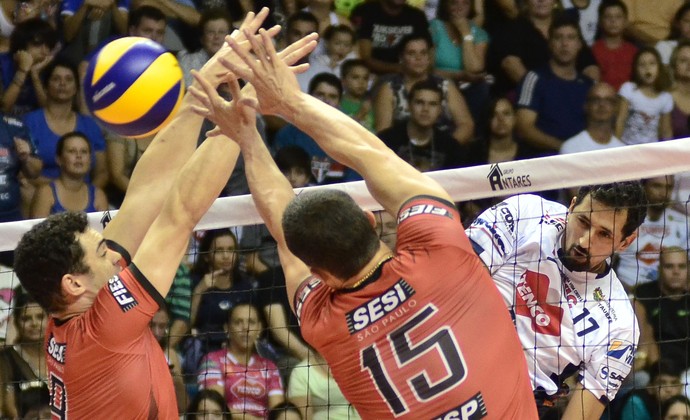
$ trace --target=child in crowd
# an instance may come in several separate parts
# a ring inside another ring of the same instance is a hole
[[[673,97],[668,91],[670,83],[666,70],[661,61],[659,54],[654,48],[648,47],[639,50],[635,57],[633,67],[633,80],[622,85],[618,93],[622,98],[616,125],[616,136],[627,144],[638,144],[654,142],[672,138],[671,113],[673,106]]]
[[[612,0],[603,3],[599,8],[599,25],[601,32],[601,38],[594,42],[592,46],[592,52],[601,70],[601,80],[613,86],[616,90],[620,89],[621,85],[631,79],[634,58],[638,47],[624,39],[624,31],[628,22],[628,9],[621,0]]]
[[[320,44],[310,57],[311,62],[317,62],[328,67],[334,75],[340,74],[341,70],[341,66],[345,60],[356,58],[356,55],[353,49],[355,44],[356,36],[352,28],[345,25],[340,24],[328,26],[324,31],[322,45]]]
[[[343,93],[340,104],[340,109],[346,114],[350,116],[370,131],[374,133],[374,115],[371,100],[368,95],[368,88],[370,77],[370,71],[363,60],[359,59],[353,59],[343,62],[341,69],[341,78],[343,85]]]

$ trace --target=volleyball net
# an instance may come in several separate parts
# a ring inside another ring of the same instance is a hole
[[[482,206],[504,197],[526,193],[541,193],[572,189],[582,186],[675,175],[676,185],[671,206],[680,211],[686,210],[690,189],[690,176],[683,173],[690,171],[690,138],[656,143],[596,151],[433,172],[428,175],[439,182],[457,203],[474,203],[474,212],[483,210]],[[246,240],[249,234],[261,236],[261,221],[250,195],[242,196],[219,198],[198,225],[187,260],[181,265],[190,264],[199,259],[198,242],[204,231],[230,228],[237,237],[237,252],[238,270],[251,280],[253,285],[265,298],[257,301],[273,308],[264,314],[270,318],[277,307],[268,305],[271,300],[280,301],[279,295],[284,295],[284,285],[255,278],[256,259],[264,255],[272,255],[267,276],[276,276],[275,247],[268,242]],[[381,206],[369,195],[364,181],[312,187],[303,189],[336,188],[349,193],[362,208],[374,211],[381,210]],[[21,237],[37,220],[0,224],[0,251],[12,251]],[[280,360],[279,367],[294,366],[302,349],[277,349],[280,345],[265,347],[263,354]],[[197,348],[187,340],[175,340],[184,344],[175,349],[183,357],[180,363],[187,364],[200,361],[186,353],[203,351],[203,345]],[[10,268],[5,268],[0,271],[0,289],[8,290],[19,284]],[[7,318],[12,308],[11,302],[0,300],[0,308],[3,312],[0,321],[0,337],[7,334],[8,323]],[[185,380],[188,392],[184,406],[198,389],[195,385],[194,368],[187,366]],[[90,226],[101,231],[105,213],[93,213],[88,215]],[[194,298],[193,294],[182,293],[169,297],[174,303]],[[282,335],[275,328],[276,323],[268,319],[269,335]],[[296,334],[270,340],[276,343],[295,340]],[[290,372],[286,370],[281,374],[286,389],[290,380]],[[469,207],[460,206],[465,225],[473,215],[462,211]],[[559,197],[566,206],[571,195],[561,193]],[[678,362],[684,369],[690,365],[686,357]],[[190,291],[194,290],[194,280],[185,286]],[[294,321],[280,321],[294,329]],[[109,211],[109,217],[115,217],[118,211]],[[317,362],[308,361],[306,366],[317,365]],[[687,252],[687,237],[683,246]],[[242,247],[246,243],[251,243],[251,247]],[[687,217],[681,222],[687,226]],[[290,318],[288,313],[280,317]],[[283,359],[294,359],[288,363]]]

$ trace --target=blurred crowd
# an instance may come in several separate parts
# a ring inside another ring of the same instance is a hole
[[[130,140],[106,129],[86,111],[81,82],[90,59],[108,42],[122,36],[147,37],[177,55],[187,85],[192,84],[191,70],[201,68],[247,13],[268,5],[272,11],[264,26],[283,25],[276,42],[282,47],[314,31],[320,34],[319,46],[306,58],[310,70],[297,76],[302,89],[330,106],[337,107],[380,137],[400,157],[423,172],[661,141],[690,136],[690,3],[678,0],[307,0],[1,0],[0,15],[0,223],[40,217],[67,210],[92,212],[119,208],[133,170],[153,138]],[[323,359],[302,340],[287,295],[273,240],[263,225],[195,233],[190,240],[190,256],[180,264],[166,308],[155,316],[150,326],[168,356],[181,414],[245,418],[346,419],[359,418],[337,388]],[[686,387],[690,365],[690,309],[688,273],[688,202],[690,198],[690,173],[643,180],[650,204],[636,243],[615,258],[614,266],[634,302],[642,332],[632,374],[605,415],[617,419],[670,419],[674,411],[690,408]],[[0,354],[0,418],[32,418],[46,413],[45,359],[41,343],[46,314],[22,290],[12,288],[11,255],[2,255],[0,279],[0,336],[6,344]],[[259,115],[256,122],[279,167],[295,188],[362,179],[356,172],[330,159],[308,135],[277,117]],[[222,194],[226,196],[249,193],[241,159]],[[495,202],[488,199],[458,203],[466,223]],[[383,240],[395,243],[395,219],[381,212],[378,224]],[[568,205],[573,191],[549,191],[543,195]],[[207,122],[199,134],[199,144],[212,126]]]

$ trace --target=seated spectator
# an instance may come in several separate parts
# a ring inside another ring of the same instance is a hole
[[[616,109],[618,102],[618,98],[616,92],[612,86],[603,82],[595,84],[589,91],[587,97],[585,105],[586,123],[586,129],[567,140],[561,145],[560,154],[565,154],[604,149],[615,147],[625,146],[625,144],[616,137],[614,133],[614,124],[616,116]]]
[[[630,80],[632,76],[634,58],[638,48],[624,38],[624,32],[627,25],[627,8],[621,0],[607,0],[599,7],[599,26],[601,33],[601,38],[594,42],[592,46],[592,51],[601,71],[601,80],[613,86],[618,91],[622,84]]]
[[[143,5],[136,8],[129,14],[128,27],[127,35],[142,37],[153,40],[159,44],[164,45],[167,23],[166,15],[159,8],[149,5]],[[173,4],[177,1],[171,0]],[[163,5],[165,2],[161,2]]]
[[[525,148],[522,143],[517,141],[515,134],[516,114],[515,110],[511,102],[505,98],[498,98],[492,102],[488,108],[488,119],[487,138],[472,144],[470,149],[467,153],[468,165],[478,165],[511,161],[521,159],[526,156]]]
[[[30,295],[20,289],[15,289],[16,293],[13,302],[13,320],[17,331],[16,344],[6,347],[0,351],[0,381],[3,385],[0,389],[0,398],[1,414],[3,418],[24,418],[30,408],[48,403],[48,375],[46,361],[46,354],[43,344],[46,326],[48,321],[46,313]]]
[[[563,9],[568,13],[576,13],[578,17],[578,20],[585,44],[591,46],[593,43],[597,34],[597,30],[599,21],[599,16],[598,12],[600,5],[610,0],[561,0],[560,2]]]
[[[231,416],[224,397],[223,394],[211,389],[205,389],[198,392],[193,399],[187,409],[185,419],[190,420],[205,420],[209,419],[218,420],[231,420]]]
[[[673,100],[673,108],[671,112],[671,122],[672,138],[681,138],[690,137],[690,128],[688,124],[690,116],[690,41],[682,41],[676,48],[671,56],[670,67],[673,77],[674,82],[671,89],[671,93]]]
[[[64,134],[58,141],[56,149],[56,161],[60,169],[58,178],[38,187],[34,196],[31,208],[31,218],[43,218],[49,215],[68,211],[91,212],[108,210],[107,199],[104,192],[86,180],[91,168],[91,146],[87,137],[78,132]]]
[[[211,389],[223,394],[231,413],[245,419],[265,418],[268,411],[284,401],[284,390],[278,369],[272,361],[264,358],[257,353],[256,345],[266,326],[259,310],[255,305],[247,303],[238,303],[227,312],[227,343],[225,348],[208,353],[202,360],[198,375],[198,383],[201,389]]]
[[[347,27],[352,26],[348,19],[338,14],[334,10],[334,0],[305,0],[306,6],[303,10],[312,14],[315,16],[318,22],[318,31],[319,35],[325,38],[327,28],[330,26],[336,26],[343,25]]]
[[[578,71],[576,65],[577,56],[582,47],[582,43],[578,25],[570,19],[559,19],[554,21],[549,30],[549,48],[552,56],[544,68],[527,73],[520,87],[517,116],[517,132],[526,145],[533,149],[532,156],[551,155],[556,154],[565,140],[574,136],[585,128],[584,106],[588,92],[593,83],[589,78]]]
[[[132,15],[139,9],[143,7],[152,7],[157,9],[163,13],[166,25],[163,29],[162,40],[158,42],[164,45],[168,49],[172,51],[179,51],[192,44],[198,41],[192,39],[195,33],[195,29],[198,25],[201,15],[193,1],[189,0],[132,0],[132,10],[130,14],[130,27],[132,20]],[[156,22],[160,22],[160,17]]]
[[[184,75],[185,86],[191,86],[193,79],[190,73],[192,69],[198,70],[223,46],[225,37],[233,30],[233,21],[229,14],[223,9],[213,9],[203,12],[200,20],[198,26],[201,33],[201,47],[197,52],[183,51],[178,52],[178,59]]]
[[[171,374],[176,395],[177,403],[179,412],[184,412],[187,396],[183,377],[181,359],[176,349],[169,345],[171,318],[169,313],[167,307],[161,307],[154,315],[149,324],[151,331],[164,352]]]
[[[577,27],[577,33],[581,34],[578,21],[572,14],[558,11],[555,7],[555,0],[527,0],[524,15],[513,21],[500,30],[493,33],[489,47],[487,63],[488,71],[497,78],[493,88],[495,95],[512,95],[516,87],[521,83],[528,72],[543,68],[552,59],[551,38],[551,27],[558,21],[568,20]],[[599,80],[600,74],[596,61],[589,48],[584,45],[580,35],[580,46],[574,62],[578,72],[594,80]]]
[[[399,55],[401,72],[394,75],[384,82],[379,88],[374,99],[374,105],[375,125],[377,133],[403,120],[409,116],[409,107],[407,99],[411,88],[417,81],[430,80],[439,85],[443,93],[443,113],[437,124],[440,129],[450,131],[457,142],[461,144],[467,144],[473,140],[474,130],[474,123],[464,99],[455,84],[448,80],[431,74],[431,55],[432,45],[430,39],[424,36],[412,35],[403,39],[400,43]]]
[[[342,64],[340,73],[343,89],[343,94],[340,103],[340,109],[370,131],[374,132],[374,115],[371,100],[368,94],[368,86],[370,78],[370,72],[364,61],[360,59],[355,59],[351,60],[347,60]]]
[[[62,20],[62,34],[67,46],[63,52],[71,60],[76,63],[80,62],[84,57],[108,39],[118,35],[123,35],[127,33],[127,29],[130,0],[64,0],[62,4],[61,14]]]
[[[9,49],[9,38],[16,25],[26,20],[34,18],[40,18],[43,11],[42,5],[43,1],[39,0],[19,1],[21,0],[8,0],[0,3],[0,52],[7,52]]]
[[[672,397],[663,404],[661,410],[661,420],[688,420],[690,417],[690,401],[685,395],[680,395]]]
[[[668,38],[660,41],[656,43],[655,48],[659,52],[662,62],[666,65],[670,64],[672,54],[680,42],[686,41],[690,41],[690,3],[686,2],[677,10],[671,23],[671,30]]]
[[[654,142],[672,138],[671,115],[673,108],[673,98],[668,91],[670,84],[666,69],[661,62],[658,52],[654,48],[647,47],[638,51],[633,62],[633,77],[632,81],[624,83],[619,90],[619,94],[622,98],[616,124],[616,135],[626,144],[638,144]]]
[[[0,179],[5,179],[0,185],[0,223],[20,220],[29,215],[30,211],[23,201],[21,192],[22,184],[28,185],[28,181],[34,181],[39,177],[42,165],[41,161],[36,154],[36,150],[24,125],[20,120],[12,117],[3,116],[0,120],[0,155],[5,156],[0,165]]]
[[[357,33],[359,55],[367,64],[370,70],[377,75],[393,74],[400,73],[402,69],[397,52],[403,37],[410,35],[429,37],[428,22],[424,12],[407,4],[402,0],[375,0],[373,1],[366,1],[356,6],[350,14],[350,19]]]
[[[331,374],[329,366],[323,357],[314,350],[312,350],[309,357],[303,360],[292,370],[287,391],[288,401],[293,404],[299,409],[302,419],[327,420],[356,420],[361,418],[355,409],[343,395]]]
[[[652,2],[645,0],[623,0],[628,9],[629,15],[629,21],[626,31],[626,36],[636,43],[648,46],[653,46],[658,42],[662,40],[667,39],[671,30],[671,24],[673,17],[676,12],[683,4],[684,0],[669,0],[662,2]]]
[[[312,13],[303,10],[290,15],[287,21],[287,25],[285,37],[285,45],[289,45],[309,34],[318,31],[318,20]],[[316,75],[323,73],[334,73],[330,66],[317,60],[311,60],[312,53],[302,58],[298,64],[306,63],[310,63],[309,69],[302,73],[296,75],[300,88],[304,92],[308,92],[311,81]]]
[[[38,18],[34,18],[23,22],[16,26],[10,37],[10,48],[9,53],[0,54],[0,74],[2,78],[2,96],[0,100],[3,112],[18,116],[46,105],[46,95],[44,86],[41,80],[41,72],[53,59],[51,52],[57,42],[57,35],[55,29],[46,22]]]
[[[348,25],[333,25],[326,28],[321,38],[321,42],[315,51],[310,54],[310,63],[328,67],[333,74],[341,74],[341,66],[345,60],[355,59],[356,55],[353,50],[355,39],[355,33]],[[319,48],[322,44],[323,48]]]
[[[343,182],[361,179],[357,173],[329,157],[316,143],[313,139],[293,125],[289,124],[277,131],[274,141],[274,149],[279,152],[281,148],[289,145],[301,147],[308,153],[311,159],[311,170],[317,184],[321,184],[337,182]],[[342,95],[342,85],[337,76],[329,73],[322,73],[315,76],[310,82],[308,93],[330,106],[337,107]]]
[[[661,359],[659,362],[651,366],[649,370],[651,379],[646,389],[636,390],[627,395],[621,409],[621,419],[650,420],[656,419],[662,405],[671,398],[681,394],[682,388],[680,380],[679,372],[672,360]]]
[[[437,123],[442,113],[442,106],[443,92],[437,84],[430,80],[423,80],[414,84],[410,90],[408,98],[410,113],[409,117],[378,133],[378,137],[401,158],[420,171],[424,172],[457,167],[462,165],[466,152],[450,135],[447,131],[438,130]]]
[[[108,169],[106,160],[105,141],[101,129],[92,117],[81,114],[77,111],[77,101],[79,81],[76,67],[69,61],[62,59],[56,59],[45,69],[44,80],[44,85],[46,93],[46,105],[42,108],[25,115],[24,120],[32,140],[36,146],[38,154],[43,162],[42,183],[58,178],[60,170],[56,160],[56,150],[58,141],[61,136],[71,132],[80,132],[87,137],[92,147],[91,156],[92,171],[89,180],[97,187],[104,188],[108,181]]]

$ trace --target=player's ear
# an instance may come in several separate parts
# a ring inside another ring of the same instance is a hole
[[[629,247],[632,243],[637,237],[638,236],[638,232],[637,230],[623,240],[619,246],[617,251],[615,252],[619,252],[624,250]]]
[[[85,290],[85,286],[83,280],[78,276],[68,273],[63,276],[61,280],[61,286],[63,293],[68,296],[78,296],[82,294]]]
[[[369,222],[374,229],[376,229],[377,226],[377,222],[376,217],[372,211],[368,210],[363,210],[363,211]]]

